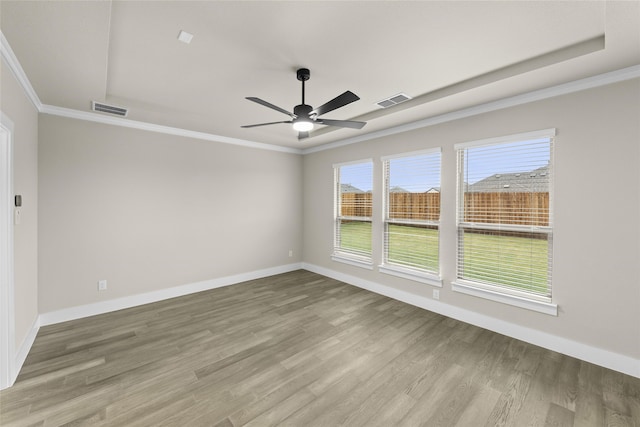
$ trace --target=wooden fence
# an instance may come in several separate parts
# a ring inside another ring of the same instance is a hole
[[[341,216],[350,216],[371,217],[372,207],[372,193],[341,193]]]
[[[482,193],[465,193],[465,221],[479,223],[519,224],[523,225],[548,226],[549,193],[545,192],[529,193],[506,192]],[[391,193],[389,202],[390,216],[396,219],[438,220],[440,215],[440,193]],[[370,217],[372,210],[371,193],[342,193],[341,216],[361,216]]]
[[[544,226],[549,226],[549,192],[543,192],[526,193],[520,192],[502,192],[482,193],[465,193],[465,221],[479,223],[517,224],[521,225]]]
[[[439,220],[440,214],[440,193],[390,193],[389,208],[390,217],[396,219],[405,219],[428,220],[435,221]]]

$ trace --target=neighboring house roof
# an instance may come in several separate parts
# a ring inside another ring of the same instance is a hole
[[[350,184],[340,184],[341,186],[341,193],[364,193],[364,191]]]
[[[394,193],[408,193],[409,191],[399,186],[395,186],[391,188],[390,187],[389,192]]]
[[[496,174],[490,176],[468,186],[467,192],[521,192],[525,191],[540,192],[549,192],[549,169],[547,165],[534,170],[514,173]]]
[[[440,187],[431,187],[424,193],[440,193]]]

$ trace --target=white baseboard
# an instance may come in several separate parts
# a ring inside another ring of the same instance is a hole
[[[40,316],[37,316],[27,335],[20,346],[15,353],[13,363],[11,367],[9,387],[14,384],[35,340],[40,327]]]
[[[302,263],[294,263],[235,275],[192,283],[142,294],[134,295],[86,305],[78,306],[40,314],[39,320],[40,325],[44,326],[91,316],[119,310],[190,294],[221,287],[292,271],[302,268]]]
[[[588,345],[541,331],[518,325],[428,298],[403,291],[378,283],[308,263],[302,263],[302,268],[400,301],[452,318],[514,338],[551,350],[635,377],[640,378],[640,360],[624,355]]]

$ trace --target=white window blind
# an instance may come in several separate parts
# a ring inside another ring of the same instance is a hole
[[[440,149],[383,158],[384,188],[384,236],[383,265],[389,267],[397,266],[438,274],[439,270],[439,232],[440,210],[440,168],[441,158]]]
[[[554,129],[534,133],[457,145],[459,166],[458,195],[458,234],[457,281],[464,284],[544,302],[551,302],[552,252],[552,181],[553,177],[552,160]]]
[[[352,258],[359,261],[371,262],[371,232],[373,165],[371,160],[334,166],[335,178],[335,219],[334,256]]]

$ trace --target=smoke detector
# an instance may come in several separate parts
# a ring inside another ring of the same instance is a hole
[[[181,30],[177,38],[180,41],[186,44],[190,44],[193,38],[193,34],[187,32],[183,30]]]

